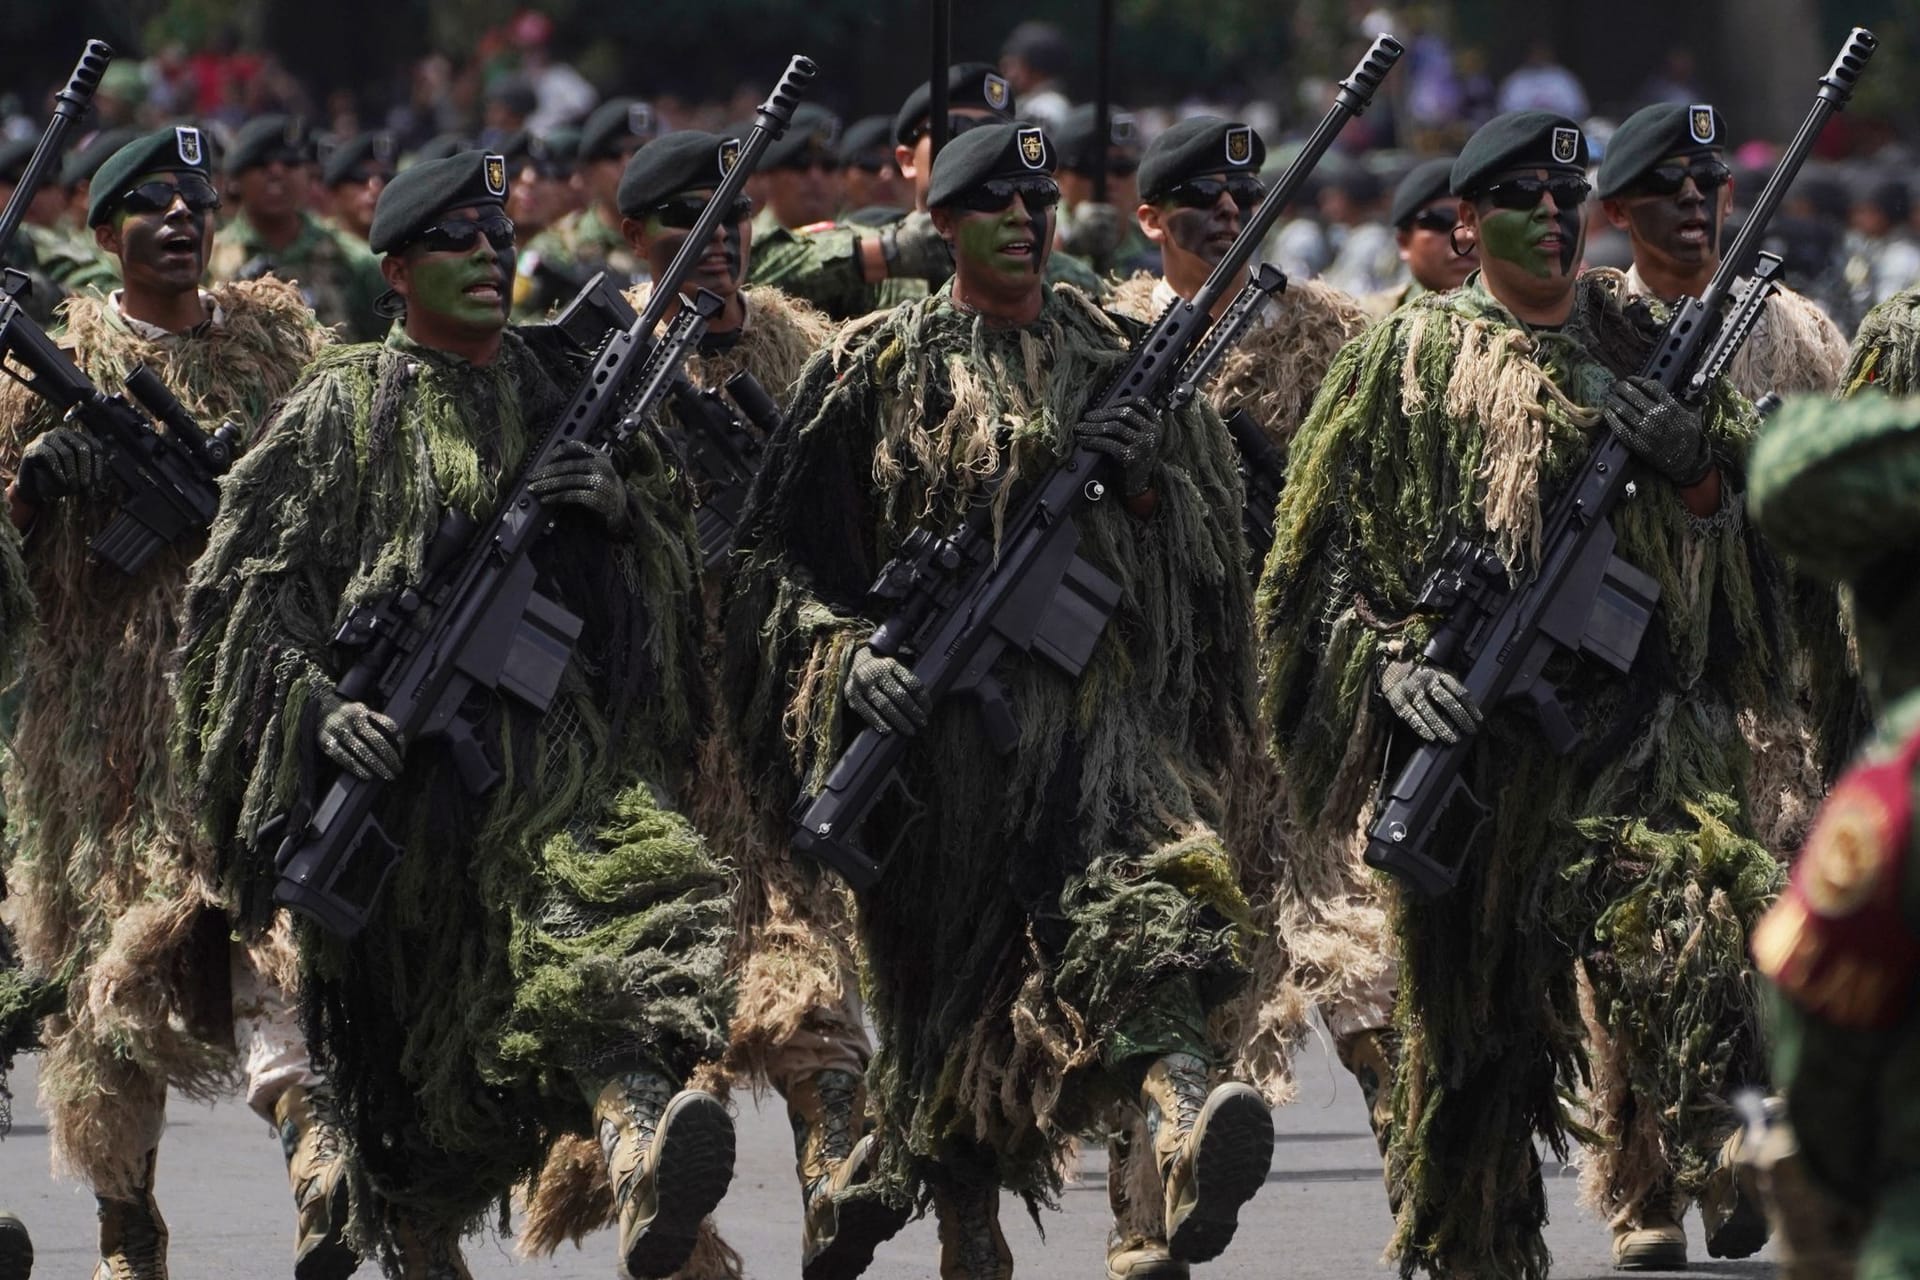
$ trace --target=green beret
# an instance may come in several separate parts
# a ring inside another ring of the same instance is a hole
[[[578,162],[582,133],[578,126],[567,125],[557,127],[547,132],[543,137],[550,163],[558,170],[571,170]]]
[[[89,194],[87,226],[96,226],[108,221],[121,195],[143,174],[162,172],[192,172],[209,175],[204,139],[199,129],[190,126],[166,127],[139,137],[116,150],[101,164],[93,176]]]
[[[438,224],[449,211],[484,204],[505,205],[508,193],[508,174],[503,155],[473,151],[416,164],[401,172],[385,187],[377,201],[368,241],[375,255],[396,252],[429,227]]]
[[[1625,190],[1666,157],[1692,152],[1724,149],[1727,134],[1724,120],[1716,108],[1708,104],[1661,103],[1641,109],[1622,122],[1608,140],[1595,180],[1596,195],[1610,199]]]
[[[1059,166],[1062,170],[1078,173],[1091,172],[1096,154],[1095,133],[1097,126],[1097,107],[1091,103],[1072,109],[1051,136],[1059,155]],[[1140,151],[1140,138],[1136,117],[1126,111],[1110,110],[1108,151],[1119,150],[1137,159]]]
[[[891,117],[871,115],[851,124],[841,133],[840,156],[844,164],[853,165],[868,157],[871,152],[884,163],[890,163],[893,157],[894,142]]]
[[[1910,566],[1920,546],[1920,398],[1892,398],[1870,393],[1840,403],[1819,395],[1793,395],[1769,420],[1751,451],[1746,507],[1762,535],[1806,570],[1829,580],[1854,581],[1892,555]]]
[[[409,158],[408,167],[431,161],[441,160],[477,149],[477,142],[463,133],[451,132],[437,135],[427,141]]]
[[[545,139],[531,130],[523,128],[509,135],[499,144],[498,149],[508,163],[510,175],[516,174],[530,164],[541,174],[551,174],[553,170],[552,158]]]
[[[1160,134],[1144,151],[1138,173],[1141,200],[1151,203],[1163,198],[1173,188],[1190,179],[1207,175],[1241,172],[1257,176],[1266,158],[1266,147],[1257,132],[1247,125],[1213,116],[1196,116],[1180,121]]]
[[[16,185],[24,175],[26,167],[38,145],[39,138],[11,139],[0,145],[0,181]]]
[[[1002,121],[1014,121],[1015,97],[1011,84],[989,63],[970,62],[951,65],[948,78],[948,108],[984,109],[995,113]],[[897,144],[911,146],[922,123],[928,120],[931,107],[931,81],[921,84],[910,94],[894,118],[894,136]]]
[[[1454,157],[1441,157],[1428,160],[1414,167],[1396,188],[1390,208],[1389,224],[1404,230],[1422,209],[1434,201],[1451,194],[1451,173]]]
[[[829,110],[811,103],[803,103],[796,109],[792,122],[781,138],[765,150],[759,167],[762,172],[788,168],[804,168],[815,156],[830,164],[838,162],[839,118]]]
[[[392,134],[384,131],[368,131],[351,136],[337,145],[326,157],[322,167],[322,184],[330,188],[357,179],[357,171],[364,165],[371,165],[390,177],[395,172],[398,155],[397,143]]]
[[[645,144],[659,134],[658,123],[650,103],[620,96],[605,102],[590,114],[582,127],[578,156],[580,162],[619,157],[628,143]]]
[[[122,127],[99,132],[69,156],[61,169],[60,180],[63,186],[71,188],[91,179],[107,158],[126,145],[142,136],[141,131]]]
[[[928,194],[928,206],[934,209],[993,179],[1029,177],[1035,174],[1052,175],[1057,164],[1053,149],[1038,126],[997,123],[968,130],[943,147],[933,165]]]
[[[1528,110],[1500,114],[1476,131],[1464,146],[1451,171],[1452,193],[1463,196],[1478,195],[1499,176],[1517,169],[1567,170],[1584,174],[1590,153],[1583,133],[1574,121],[1551,112]]]
[[[617,187],[617,205],[623,216],[638,218],[672,196],[691,191],[716,189],[740,155],[741,140],[700,131],[678,131],[661,136],[640,149],[628,161]]]
[[[268,162],[271,158],[289,151],[305,162],[313,159],[314,147],[304,121],[278,112],[254,118],[239,130],[225,158],[225,171],[229,176],[238,175]]]

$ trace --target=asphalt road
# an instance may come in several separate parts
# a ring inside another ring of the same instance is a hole
[[[1389,1227],[1386,1202],[1357,1087],[1317,1045],[1303,1056],[1301,1099],[1276,1114],[1278,1145],[1268,1184],[1245,1212],[1234,1244],[1220,1260],[1195,1270],[1205,1280],[1311,1280],[1322,1277],[1395,1279],[1395,1271],[1379,1262]],[[179,1280],[258,1280],[290,1276],[291,1204],[278,1147],[266,1126],[236,1100],[211,1107],[175,1104],[159,1161],[159,1199],[171,1232],[171,1274]],[[17,1126],[0,1148],[0,1205],[23,1216],[33,1231],[38,1259],[34,1280],[87,1280],[96,1255],[92,1195],[71,1181],[51,1181],[44,1123],[34,1104],[35,1063],[27,1058],[13,1073]],[[789,1129],[777,1097],[759,1105],[740,1099],[740,1157],[733,1189],[719,1211],[721,1225],[756,1280],[798,1276],[799,1209]],[[1107,1217],[1102,1154],[1096,1151],[1047,1224],[1044,1242],[1017,1204],[1003,1204],[1003,1219],[1021,1277],[1101,1277]],[[1555,1168],[1548,1178],[1553,1218],[1547,1232],[1557,1276],[1577,1280],[1611,1277],[1606,1226],[1578,1207],[1575,1174]],[[614,1274],[611,1235],[605,1233],[543,1262],[519,1259],[510,1240],[488,1238],[468,1244],[472,1273],[483,1280],[529,1277],[605,1280]],[[882,1250],[868,1274],[878,1280],[928,1280],[937,1274],[935,1234],[931,1220],[915,1223]],[[1775,1270],[1765,1261],[1721,1262],[1705,1259],[1697,1219],[1689,1218],[1696,1276],[1765,1277]]]

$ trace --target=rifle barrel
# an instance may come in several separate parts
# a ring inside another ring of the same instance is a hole
[[[63,149],[65,135],[73,123],[85,112],[114,53],[111,47],[99,40],[89,40],[66,86],[56,97],[55,112],[34,151],[4,210],[0,212],[0,255],[8,251],[26,211]]]

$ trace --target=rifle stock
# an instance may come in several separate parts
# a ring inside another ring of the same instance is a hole
[[[1611,511],[1636,488],[1637,460],[1613,432],[1605,430],[1543,526],[1541,565],[1533,579],[1517,587],[1496,555],[1465,540],[1454,543],[1420,599],[1422,610],[1444,611],[1445,619],[1423,656],[1459,673],[1474,704],[1486,714],[1514,700],[1527,705],[1552,750],[1564,754],[1578,746],[1579,734],[1543,671],[1550,659],[1562,653],[1596,659],[1622,675],[1630,670],[1660,597],[1656,581],[1616,556]],[[1765,230],[1827,119],[1844,105],[1876,44],[1872,34],[1856,27],[1820,85],[1814,104],[1701,298],[1680,300],[1641,371],[1690,405],[1700,406],[1758,321],[1778,284],[1779,258],[1758,252]],[[1368,864],[1397,876],[1417,894],[1432,896],[1451,890],[1463,872],[1466,853],[1491,810],[1463,781],[1474,743],[1471,738],[1452,744],[1420,742],[1382,787],[1364,856]],[[1457,813],[1466,819],[1450,849],[1436,850],[1436,834]]]

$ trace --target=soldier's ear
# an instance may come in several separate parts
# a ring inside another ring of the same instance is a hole
[[[380,259],[380,270],[389,288],[405,297],[410,285],[410,265],[403,253],[388,253]]]
[[[620,226],[622,237],[637,256],[643,259],[647,257],[648,243],[644,220],[623,216]]]
[[[1166,233],[1162,220],[1161,210],[1156,205],[1141,203],[1136,210],[1136,219],[1144,236],[1152,243],[1160,245],[1165,243]]]
[[[956,237],[956,223],[954,213],[949,208],[941,207],[930,210],[930,215],[936,230],[951,245]]]
[[[96,244],[102,251],[118,258],[122,251],[122,240],[116,225],[110,220],[92,228],[93,234]]]

